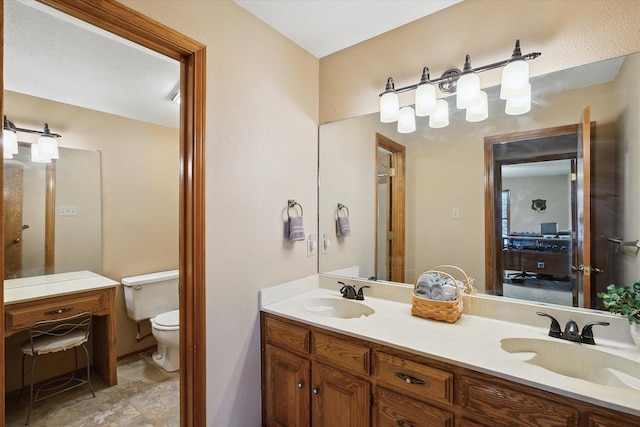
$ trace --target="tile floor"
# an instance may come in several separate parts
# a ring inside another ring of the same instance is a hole
[[[96,395],[93,399],[86,385],[34,404],[30,423],[30,427],[89,427],[93,426],[110,427],[166,427],[180,425],[179,396],[179,372],[168,373],[153,364],[149,354],[140,354],[118,362],[118,385],[107,388],[100,379],[92,374],[92,384]],[[19,405],[15,403],[16,394],[11,394],[6,400],[6,427],[23,426],[28,408],[28,394],[24,393]]]

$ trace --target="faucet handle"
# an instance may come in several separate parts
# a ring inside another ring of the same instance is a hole
[[[548,335],[555,338],[562,338],[562,333],[559,322],[552,316],[546,313],[542,312],[536,312],[537,315],[547,317],[551,319],[551,323],[550,328]]]
[[[357,292],[356,300],[364,300],[363,288],[369,288],[371,287],[367,285],[363,285],[365,286],[360,287],[358,291]]]
[[[586,344],[595,345],[595,342],[593,334],[592,327],[596,325],[607,326],[610,324],[609,322],[597,321],[596,322],[592,322],[585,324],[582,330],[581,334],[582,342]]]
[[[565,329],[562,335],[562,338],[571,341],[577,342],[581,342],[581,337],[579,333],[579,329],[577,323],[570,318],[565,325]]]

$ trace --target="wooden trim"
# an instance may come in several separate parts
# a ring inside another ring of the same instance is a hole
[[[53,162],[46,165],[45,192],[45,233],[44,266],[45,274],[51,274],[55,273],[55,228],[56,208],[55,204],[56,182],[56,166]]]
[[[205,113],[206,57],[204,45],[115,1],[85,0],[38,0],[44,4],[181,62],[181,83],[180,156],[181,169],[180,184],[180,262],[180,301],[181,379],[180,384],[181,426],[206,425],[205,292],[205,163],[204,154],[205,132]],[[4,351],[0,351],[1,390],[4,395]],[[0,324],[4,327],[4,315]]]
[[[376,133],[376,165],[378,164],[377,155],[378,147],[382,147],[392,153],[392,162],[396,171],[396,175],[391,181],[391,203],[392,207],[391,226],[393,233],[393,242],[391,246],[391,276],[389,280],[404,283],[406,246],[405,239],[405,185],[406,163],[406,148],[402,145],[381,134]],[[378,220],[377,213],[377,202],[376,204],[376,253],[375,260],[377,260],[377,224]],[[377,171],[376,174],[376,200],[378,200],[377,186]]]

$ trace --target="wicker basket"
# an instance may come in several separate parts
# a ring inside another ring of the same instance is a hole
[[[441,271],[434,270],[430,270],[419,275],[414,284],[414,292],[412,296],[412,305],[411,314],[415,316],[442,321],[449,323],[455,323],[461,316],[463,309],[463,302],[461,298],[461,292],[459,287],[455,278],[449,274]],[[443,277],[448,277],[455,283],[456,289],[457,299],[453,301],[442,301],[434,300],[418,297],[415,293],[418,282],[421,276],[429,273],[436,273]]]

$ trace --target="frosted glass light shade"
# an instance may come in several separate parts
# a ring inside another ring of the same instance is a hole
[[[469,122],[477,122],[485,120],[488,116],[488,97],[485,91],[480,90],[480,93],[475,104],[469,106],[466,110],[466,120]]]
[[[430,115],[429,120],[429,126],[432,128],[441,128],[445,127],[449,125],[449,118],[448,103],[443,99],[438,99],[436,102],[436,112]]]
[[[420,84],[416,90],[415,95],[415,115],[421,117],[427,116],[433,114],[436,110],[436,96],[435,87],[430,84]]]
[[[45,154],[44,154],[40,152],[40,148],[38,143],[34,143],[32,144],[31,145],[31,161],[37,163],[51,163],[51,158]]]
[[[40,154],[47,157],[50,159],[59,159],[59,154],[57,142],[53,137],[43,135],[43,136],[39,137],[38,142],[38,147]]]
[[[18,154],[18,145],[17,136],[15,132],[3,128],[3,154],[4,159],[12,159],[14,154]]]
[[[480,89],[480,83],[479,76],[475,73],[471,72],[462,75],[458,80],[457,84],[456,107],[459,109],[465,109],[476,102]]]
[[[524,60],[517,60],[509,63],[504,69],[502,75],[500,98],[506,100],[520,97],[526,94],[529,83],[529,64]]]
[[[411,107],[407,106],[400,109],[397,130],[400,133],[410,133],[416,131],[416,123],[414,109]]]
[[[385,92],[380,98],[380,121],[383,123],[389,123],[397,121],[399,117],[399,102],[397,94],[393,92]]]
[[[531,107],[531,86],[529,83],[524,94],[518,97],[513,98],[506,101],[505,113],[509,115],[518,115],[526,113],[530,111]]]

